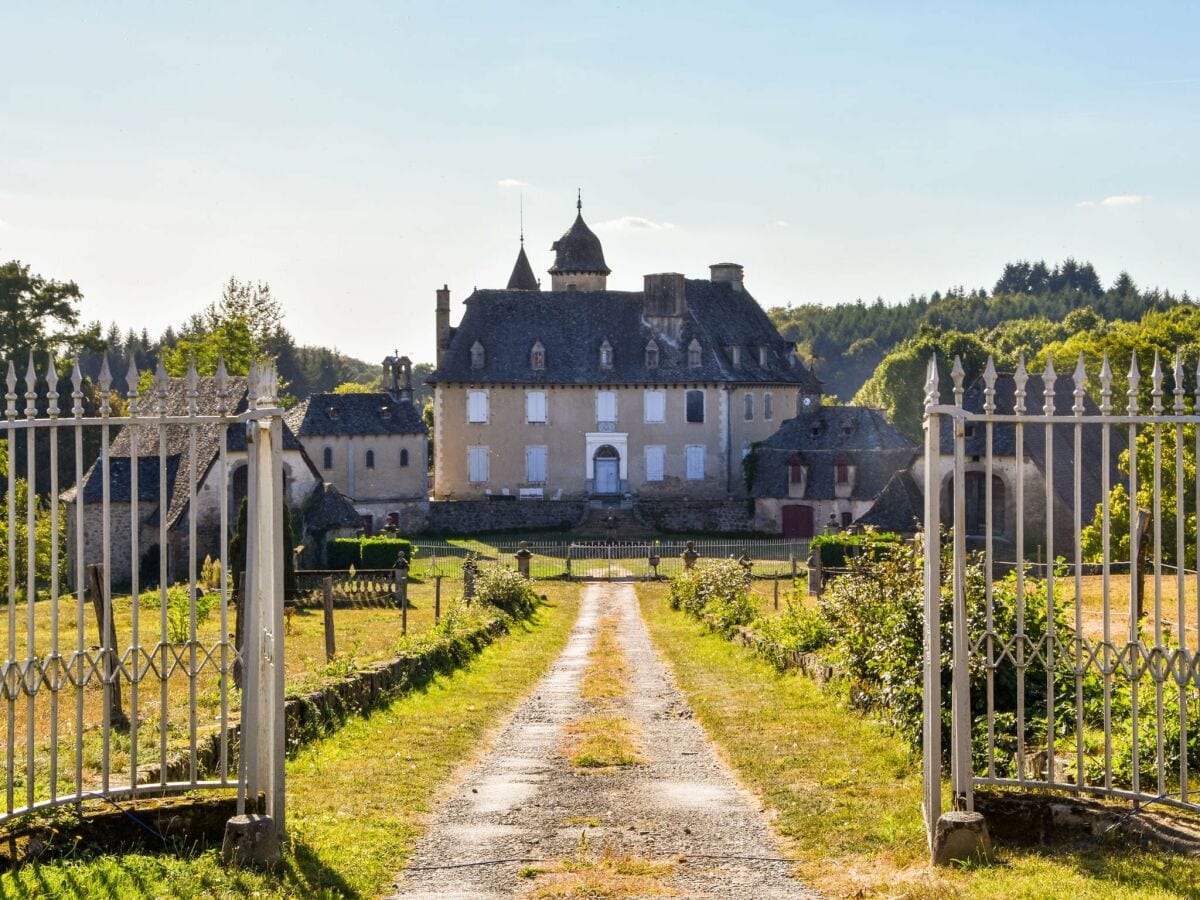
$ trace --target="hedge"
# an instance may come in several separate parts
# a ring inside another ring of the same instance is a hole
[[[393,569],[401,556],[407,561],[411,561],[412,551],[412,543],[407,540],[382,536],[356,538],[336,538],[329,541],[327,547],[327,562],[330,569],[348,569],[352,566],[358,569]]]
[[[880,550],[896,548],[903,541],[899,534],[887,532],[872,532],[868,531],[860,534],[847,533],[823,534],[814,538],[810,545],[812,551],[819,552],[822,565],[835,568],[845,568],[848,558],[866,556],[873,559],[878,558]]]

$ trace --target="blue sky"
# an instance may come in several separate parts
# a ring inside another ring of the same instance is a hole
[[[583,189],[584,213],[604,242],[613,287],[637,289],[646,272],[679,271],[701,278],[713,261],[745,264],[748,287],[764,305],[904,297],[953,285],[991,286],[1006,260],[1089,258],[1109,283],[1125,268],[1142,284],[1200,293],[1200,61],[1200,12],[1183,4],[758,3],[255,4],[9,3],[3,10],[6,51],[0,58],[0,259],[19,258],[47,276],[77,279],[86,294],[85,316],[158,332],[213,300],[227,277],[270,281],[299,341],[331,345],[373,361],[396,347],[418,359],[432,359],[433,290],[448,282],[456,305],[475,286],[504,286],[517,248],[518,197],[524,195],[527,247],[539,275],[551,264],[550,243],[571,223],[576,186]]]

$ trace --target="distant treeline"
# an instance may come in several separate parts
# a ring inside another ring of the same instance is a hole
[[[887,304],[881,299],[831,305],[810,304],[769,309],[769,315],[784,336],[799,345],[800,353],[812,362],[826,392],[845,402],[854,397],[890,351],[926,327],[966,333],[984,333],[1005,325],[1009,341],[1019,341],[1022,329],[1010,327],[1018,320],[1030,320],[1031,331],[1040,331],[1039,323],[1062,323],[1072,311],[1091,308],[1099,319],[1110,321],[1138,321],[1148,312],[1191,302],[1188,294],[1172,295],[1169,291],[1141,290],[1125,272],[1106,290],[1091,264],[1068,259],[1052,268],[1043,261],[1009,263],[991,290],[957,288],[914,297],[898,304]]]

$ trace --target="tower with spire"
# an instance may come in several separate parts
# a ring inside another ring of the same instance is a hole
[[[523,217],[523,199],[521,205],[520,234],[520,244],[518,256],[507,285],[507,290],[536,291],[540,290],[540,283],[536,278],[525,251],[524,242]]]
[[[550,247],[555,253],[555,262],[548,271],[552,278],[552,291],[563,291],[572,289],[580,291],[606,291],[606,280],[611,271],[606,265],[600,240],[588,226],[582,216],[581,191],[577,195],[577,215],[573,225]]]

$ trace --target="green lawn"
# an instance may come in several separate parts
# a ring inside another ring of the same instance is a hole
[[[178,855],[141,853],[112,854],[29,865],[0,877],[0,897],[306,897],[376,896],[390,889],[393,875],[403,866],[442,787],[455,770],[480,752],[491,729],[532,686],[561,651],[578,609],[579,587],[567,584],[538,585],[550,597],[532,622],[490,646],[465,669],[439,677],[423,689],[400,698],[367,717],[354,717],[339,732],[302,750],[288,765],[289,847],[280,870],[274,874],[224,871],[217,848],[177,848]]]
[[[821,689],[805,677],[780,673],[746,649],[710,633],[694,620],[667,607],[665,585],[638,585],[642,608],[655,641],[670,662],[697,715],[746,784],[757,793],[774,816],[775,825],[799,860],[799,874],[811,885],[829,896],[1107,898],[1200,896],[1200,862],[1165,853],[1147,853],[1126,848],[1088,853],[1001,851],[994,866],[933,871],[929,866],[920,808],[919,764],[898,739],[852,710],[837,688]]]

